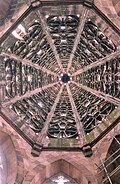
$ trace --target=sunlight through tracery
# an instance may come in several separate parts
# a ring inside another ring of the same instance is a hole
[[[58,184],[63,184],[67,182],[69,182],[69,180],[64,178],[64,176],[59,176],[57,180],[52,180]]]

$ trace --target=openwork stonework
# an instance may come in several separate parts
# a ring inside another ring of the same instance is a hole
[[[59,173],[57,174],[44,182],[43,184],[77,184],[74,180],[63,173]]]
[[[88,144],[93,141],[115,121],[118,117],[120,105],[120,71],[119,30],[103,15],[91,3],[67,4],[58,6],[50,4],[44,4],[37,3],[33,3],[14,25],[1,37],[0,63],[1,73],[0,71],[1,95],[1,114],[8,122],[15,129],[24,137],[33,148],[36,143],[37,146],[36,151],[40,150],[44,147],[58,146],[77,147],[81,148],[86,144]]]

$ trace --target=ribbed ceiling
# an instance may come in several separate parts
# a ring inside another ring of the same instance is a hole
[[[44,138],[51,139],[71,138],[78,139],[81,146],[86,143],[86,136],[90,133],[98,130],[102,123],[106,127],[105,123],[106,119],[112,116],[120,105],[120,58],[118,44],[119,46],[119,34],[100,16],[93,10],[81,4],[82,5],[74,5],[44,6],[33,10],[19,22],[2,44],[2,51],[0,56],[1,62],[2,89],[1,90],[2,95],[1,100],[3,112],[8,112],[12,115],[8,116],[13,120],[14,115],[17,119],[16,126],[27,135],[33,136],[38,142],[43,141],[44,143]]]

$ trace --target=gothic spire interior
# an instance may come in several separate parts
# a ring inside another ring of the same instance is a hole
[[[120,184],[120,83],[120,4],[119,0],[93,0],[66,0],[62,1],[58,0],[5,0],[7,1],[0,0],[0,184],[7,184],[84,184]]]

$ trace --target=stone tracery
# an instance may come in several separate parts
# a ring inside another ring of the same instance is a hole
[[[77,29],[79,24],[79,14],[78,16],[74,15],[68,15],[66,16],[49,16],[47,19],[47,23],[49,27],[51,36],[54,41],[55,46],[56,44],[57,51],[61,59],[61,61],[65,69],[67,66],[70,55],[71,52],[73,47],[75,38],[77,33]]]
[[[66,175],[67,174],[61,173],[60,173],[56,174],[56,175],[51,177],[51,178],[47,180],[42,184],[66,184],[64,183],[71,184],[77,184],[74,180]]]
[[[105,35],[91,19],[88,19],[85,24],[84,27],[82,34],[81,33],[81,38],[76,51],[73,61],[73,67],[75,67],[74,71],[79,70],[79,69],[84,67],[96,61],[101,58],[102,58],[111,53],[116,51],[116,45]]]
[[[120,58],[115,58],[109,61],[106,61],[106,63],[97,66],[92,68],[85,72],[77,76],[79,77],[78,81],[89,87],[97,90],[98,91],[105,92],[103,93],[108,94],[119,99],[120,99],[119,81],[120,81],[119,73],[120,63]]]
[[[78,27],[81,23],[81,14],[73,13],[74,7],[65,6],[72,13],[64,14],[61,10],[61,15],[57,14],[55,15],[51,13],[47,17],[42,14],[42,11],[32,11],[34,12],[34,19],[31,18],[33,14],[29,14],[16,28],[3,43],[1,56],[2,60],[1,65],[2,70],[3,90],[4,92],[2,102],[5,108],[8,103],[11,111],[15,112],[24,124],[32,129],[34,133],[40,135],[40,133],[45,127],[45,123],[48,116],[50,113],[51,120],[48,125],[48,129],[45,133],[50,138],[78,138],[78,131],[76,124],[76,120],[81,122],[85,135],[93,131],[102,123],[105,118],[111,114],[117,107],[117,105],[98,96],[97,93],[101,92],[105,95],[110,95],[110,98],[114,98],[119,99],[120,97],[119,75],[120,61],[119,56],[109,60],[105,60],[105,62],[96,66],[96,62],[101,60],[112,54],[117,52],[118,43],[114,43],[114,40],[111,40],[107,32],[101,30],[99,23],[90,16],[90,14],[86,15],[86,19],[81,34],[79,37],[80,39],[77,46],[71,63],[69,68],[69,72],[72,77],[70,78],[67,72],[70,57],[78,31]],[[55,103],[58,93],[63,88],[54,112],[50,111]],[[88,92],[81,85],[94,89],[96,94],[92,94],[92,91]],[[71,102],[69,98],[73,98],[76,107],[73,111]],[[67,93],[66,85],[69,85],[71,91],[72,97]],[[31,96],[27,97],[23,97],[27,92],[31,92]],[[90,64],[94,64],[89,70],[84,71]],[[43,23],[48,26],[44,33]],[[65,72],[59,67],[60,62],[65,70]],[[34,89],[39,89],[40,91],[34,94]],[[99,16],[94,12],[95,19]],[[57,54],[59,57],[59,63],[56,57]],[[59,79],[62,72],[63,74],[60,81]],[[117,39],[119,34],[115,33]],[[51,47],[52,44],[56,50]],[[53,43],[49,43],[51,39]],[[14,100],[19,97],[19,100]],[[43,15],[44,20],[41,19]],[[110,28],[107,26],[106,30]]]

